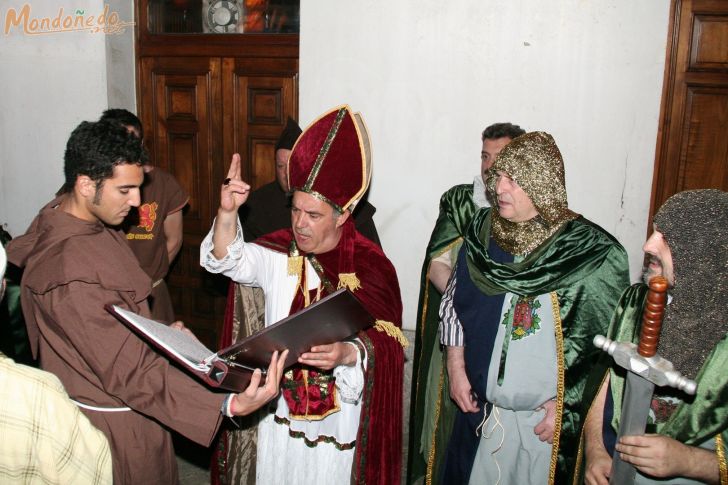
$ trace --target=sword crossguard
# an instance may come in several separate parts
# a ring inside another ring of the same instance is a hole
[[[646,357],[640,355],[637,345],[627,342],[617,342],[598,334],[593,341],[594,345],[610,354],[618,365],[629,371],[638,375],[660,387],[667,386],[674,387],[690,395],[695,395],[697,388],[697,383],[693,380],[687,378],[674,368],[671,362],[657,355]]]

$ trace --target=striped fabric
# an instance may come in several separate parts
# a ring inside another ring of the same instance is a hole
[[[52,374],[16,363],[0,352],[0,484],[112,484],[112,465],[109,445],[104,435],[96,429],[70,400],[59,380]]]
[[[464,340],[463,329],[456,312],[453,304],[457,281],[454,271],[442,296],[439,312],[440,318],[440,323],[439,327],[441,344],[447,346],[464,346]]]

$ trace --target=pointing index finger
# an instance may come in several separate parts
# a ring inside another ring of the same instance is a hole
[[[233,154],[231,164],[228,173],[227,177],[231,179],[237,180],[241,180],[241,174],[240,161],[241,163],[240,155],[237,153]]]

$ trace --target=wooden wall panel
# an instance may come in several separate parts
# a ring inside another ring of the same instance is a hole
[[[168,285],[177,317],[185,321],[204,343],[213,347],[224,309],[224,288],[226,283],[221,277],[208,274],[199,265],[199,244],[211,226],[214,214],[219,204],[219,184],[223,177],[223,163],[219,141],[221,121],[219,114],[221,101],[220,84],[220,58],[143,58],[141,62],[141,104],[145,108],[141,111],[146,140],[152,162],[171,173],[191,197],[184,214],[184,239],[182,248],[168,278]]]
[[[692,29],[693,35],[691,40],[690,59],[689,70],[728,70],[728,17],[724,15],[701,15],[699,14],[694,16]]]
[[[684,145],[685,149],[679,161],[679,178],[677,182],[677,191],[701,188],[723,188],[728,187],[728,131],[728,88],[718,89],[693,88],[689,87],[685,118],[686,122],[685,130],[686,136]]]
[[[232,102],[227,108],[224,118],[224,131],[234,135],[224,141],[225,153],[231,156],[234,152],[241,155],[243,170],[243,178],[255,189],[275,179],[274,158],[274,146],[285,125],[288,116],[297,119],[297,59],[224,59],[222,68],[223,92]]]
[[[713,188],[728,190],[728,2],[721,0],[672,0],[671,24],[669,33],[662,104],[658,136],[650,213],[650,228],[652,216],[671,195],[686,189]]]
[[[274,145],[289,115],[297,119],[299,34],[224,35],[203,33],[189,34],[156,34],[161,28],[149,30],[150,2],[142,0],[135,3],[137,28],[135,50],[138,62],[138,112],[145,128],[145,138],[153,162],[172,173],[190,195],[190,203],[184,214],[184,239],[182,249],[167,279],[175,311],[206,345],[216,349],[224,314],[229,278],[208,273],[199,266],[199,244],[210,229],[219,204],[221,182],[226,176],[233,153],[239,152],[243,159],[244,178],[256,187],[274,179]]]
[[[207,346],[215,348],[224,315],[229,278],[208,273],[199,266],[199,244],[210,229],[218,208],[220,185],[226,175],[233,152],[240,153],[243,160],[243,178],[255,188],[275,179],[274,145],[289,116],[297,119],[297,58],[247,58],[150,56],[140,58],[140,112],[152,161],[174,175],[191,197],[184,216],[184,240],[182,249],[168,277],[168,285],[177,317],[185,322]]]

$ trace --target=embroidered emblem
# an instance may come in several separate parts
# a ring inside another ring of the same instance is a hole
[[[540,328],[540,318],[536,310],[542,306],[537,297],[525,297],[519,296],[513,311],[513,321],[511,329],[511,336],[512,340],[518,340],[536,333]]]
[[[671,397],[653,396],[651,403],[649,417],[649,422],[655,424],[661,424],[667,422],[677,408],[681,401]]]
[[[156,211],[159,205],[155,202],[150,203],[146,203],[140,206],[138,210],[139,216],[139,222],[138,227],[145,229],[147,232],[151,232],[155,224],[157,216]]]

